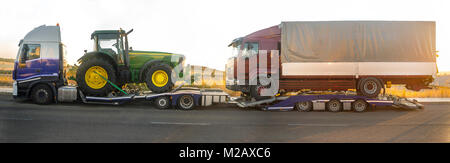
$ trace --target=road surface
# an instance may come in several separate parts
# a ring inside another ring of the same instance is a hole
[[[15,101],[8,95],[0,95],[0,142],[201,142],[255,142],[259,143],[270,142],[450,142],[450,103],[433,103],[425,104],[425,110],[409,110],[390,108],[381,108],[363,113],[344,112],[338,113],[321,112],[269,111],[262,111],[255,109],[243,109],[230,105],[222,105],[189,111],[173,110],[158,110],[146,102],[116,106],[74,104],[35,105],[28,101]]]

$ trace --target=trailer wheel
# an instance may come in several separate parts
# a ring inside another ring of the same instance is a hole
[[[305,102],[300,102],[296,103],[295,108],[299,111],[304,112],[308,112],[312,110],[313,109],[313,105],[311,101],[303,101]]]
[[[40,84],[36,86],[32,89],[31,95],[32,101],[37,104],[46,105],[44,104],[49,104],[51,103],[54,96],[53,97],[53,93],[51,89],[48,85],[42,84]]]
[[[182,109],[183,110],[189,110],[193,109],[194,105],[195,105],[193,96],[189,95],[182,95],[182,96],[178,98],[177,102],[178,108]]]
[[[338,100],[330,100],[330,101],[326,103],[328,104],[326,104],[329,111],[332,112],[340,112],[342,109],[342,103]]]
[[[368,105],[364,100],[360,99],[352,103],[352,107],[355,112],[363,112],[367,110],[368,106]]]
[[[364,78],[359,82],[358,91],[360,91],[361,95],[369,97],[375,97],[379,95],[381,91],[382,86],[380,82],[377,78],[371,77],[367,77],[369,78]]]
[[[157,108],[160,109],[168,109],[170,106],[170,99],[166,96],[163,96],[156,98],[154,102],[155,102]]]

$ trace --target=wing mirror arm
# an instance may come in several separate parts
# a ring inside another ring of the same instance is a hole
[[[133,29],[132,29],[126,33],[126,35],[130,34],[132,31],[133,33]]]

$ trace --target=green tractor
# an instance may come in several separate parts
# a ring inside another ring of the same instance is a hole
[[[177,66],[183,67],[185,57],[182,55],[164,52],[146,51],[135,51],[128,47],[128,36],[133,30],[126,32],[121,29],[119,30],[99,30],[92,33],[91,38],[94,42],[94,50],[90,52],[85,51],[85,55],[78,60],[80,64],[76,74],[76,80],[80,90],[87,95],[94,96],[105,96],[114,90],[114,87],[105,80],[106,79],[120,87],[127,83],[141,83],[145,82],[147,86],[152,92],[159,93],[170,91],[176,81],[172,81],[172,70]]]

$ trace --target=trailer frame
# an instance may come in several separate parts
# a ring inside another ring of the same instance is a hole
[[[299,95],[287,96],[279,96],[257,101],[250,101],[240,98],[236,98],[232,100],[241,108],[256,107],[261,108],[261,110],[293,110],[295,109],[301,111],[330,111],[332,112],[347,111],[364,112],[370,108],[374,108],[380,106],[391,106],[396,108],[415,109],[424,109],[424,105],[418,103],[418,101],[391,95],[379,95],[378,97],[372,98],[364,96],[356,95],[356,93],[315,94],[307,93],[297,94]],[[309,103],[311,108],[302,110],[298,105]],[[354,106],[355,102],[360,102],[362,101],[368,105],[362,106]],[[334,107],[331,106],[330,101],[333,101]],[[359,107],[356,110],[355,107]]]

